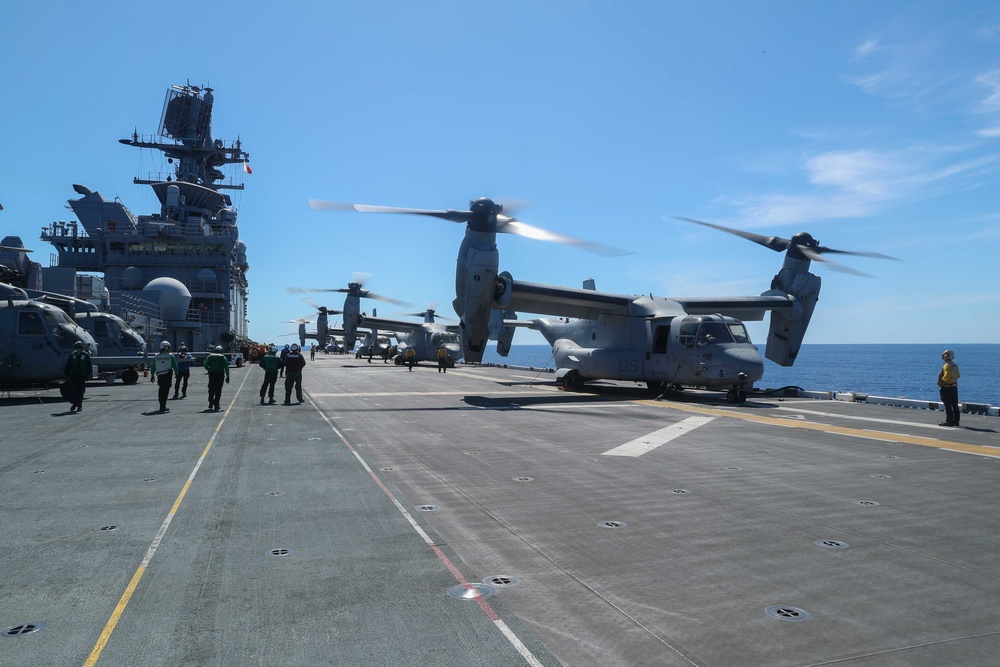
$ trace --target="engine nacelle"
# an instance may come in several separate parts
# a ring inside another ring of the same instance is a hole
[[[353,349],[357,339],[357,331],[360,321],[360,298],[356,296],[348,296],[345,300],[343,314],[344,343],[347,350]]]
[[[787,294],[796,298],[791,312],[784,313],[777,311],[771,311],[765,356],[770,360],[782,366],[792,366],[799,352],[819,295],[821,284],[820,277],[806,271],[802,271],[798,265],[799,261],[791,258],[786,258],[785,264],[775,279],[775,289],[767,291],[763,295]]]
[[[325,349],[327,344],[328,332],[328,316],[325,312],[321,312],[317,319],[317,330],[316,334],[318,343],[321,349]]]
[[[467,362],[480,363],[489,338],[490,315],[493,308],[499,256],[495,244],[490,249],[463,243],[464,257],[460,255],[457,275],[455,309],[462,319],[460,323],[463,357]]]

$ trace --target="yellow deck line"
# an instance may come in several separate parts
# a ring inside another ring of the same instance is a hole
[[[746,421],[783,427],[809,430],[896,443],[904,443],[996,458],[1000,458],[1000,448],[992,446],[981,446],[913,435],[839,426],[779,417],[770,417],[727,410],[696,406],[668,401],[634,400],[635,403],[651,406],[678,410],[688,412],[740,419]]]

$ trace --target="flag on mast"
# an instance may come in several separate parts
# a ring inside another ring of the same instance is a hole
[[[252,174],[253,173],[248,161],[244,161],[243,163],[243,167],[244,171],[248,174]]]

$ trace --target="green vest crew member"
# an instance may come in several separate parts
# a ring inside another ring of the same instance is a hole
[[[82,401],[84,397],[86,386],[86,380],[92,376],[92,363],[91,358],[82,341],[75,341],[74,346],[74,351],[70,353],[65,369],[66,382],[68,390],[67,394],[71,403],[70,412],[82,410]]]
[[[271,345],[267,355],[260,360],[260,365],[263,369],[265,374],[263,382],[260,389],[260,404],[265,404],[265,394],[267,394],[269,399],[269,404],[274,404],[274,390],[280,367],[281,361],[277,356],[275,347]]]
[[[222,346],[216,346],[213,352],[207,356],[204,363],[204,367],[208,374],[208,388],[209,410],[213,410],[217,411],[221,410],[220,403],[223,383],[230,383],[229,361],[222,352],[223,350]]]

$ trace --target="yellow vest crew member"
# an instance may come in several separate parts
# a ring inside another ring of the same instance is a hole
[[[946,414],[946,421],[939,424],[942,426],[959,427],[960,418],[958,392],[958,380],[960,376],[959,368],[954,362],[954,351],[945,349],[941,356],[944,363],[938,377],[937,383],[940,389],[940,395]]]

